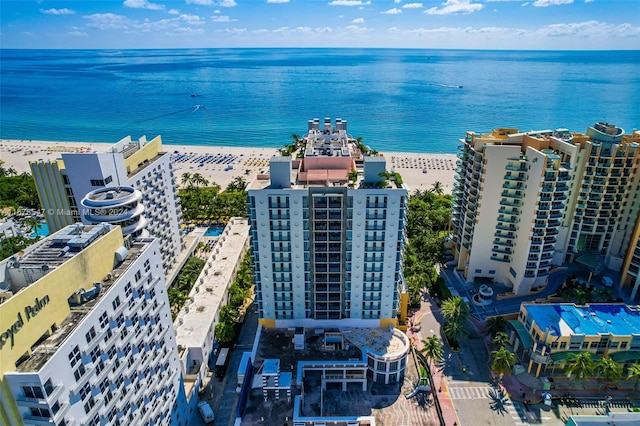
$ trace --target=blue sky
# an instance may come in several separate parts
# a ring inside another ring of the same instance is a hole
[[[209,47],[368,47],[571,50],[575,49],[600,50],[631,49],[640,50],[640,0],[321,0],[117,0],[107,1],[85,0],[0,0],[0,47],[5,48],[192,48]]]

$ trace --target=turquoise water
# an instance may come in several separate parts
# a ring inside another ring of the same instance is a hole
[[[209,237],[218,236],[222,234],[224,230],[224,228],[208,228],[206,232],[205,230],[204,236]]]
[[[49,230],[48,226],[46,222],[41,222],[36,228],[34,233],[30,234],[32,238],[37,236],[40,237],[45,237],[49,235]]]
[[[582,132],[596,121],[607,121],[631,131],[640,125],[640,51],[576,52],[377,49],[178,49],[156,50],[0,50],[0,138],[113,142],[129,134],[133,137],[162,135],[165,144],[279,147],[291,141],[291,133],[305,134],[307,119],[328,117],[348,119],[350,135],[363,137],[366,144],[379,151],[454,152],[458,141],[469,130],[484,132],[496,127],[517,127],[524,130],[564,127]]]

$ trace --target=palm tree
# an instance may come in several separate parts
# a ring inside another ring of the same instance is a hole
[[[504,332],[499,332],[494,336],[493,341],[493,345],[498,348],[502,348],[506,347],[509,342],[509,336]]]
[[[497,372],[501,377],[507,372],[511,371],[516,362],[516,358],[515,354],[509,351],[505,347],[501,347],[499,350],[491,352],[493,359],[491,367],[493,371]]]
[[[443,195],[444,193],[444,191],[442,183],[439,181],[435,181],[432,185],[431,192],[432,192],[438,195]]]
[[[444,317],[450,322],[452,321],[457,322],[464,324],[468,318],[470,314],[470,310],[468,304],[459,296],[455,296],[457,297],[450,298],[444,301],[441,308],[441,311]]]
[[[447,337],[452,340],[457,344],[459,340],[463,340],[466,337],[468,333],[464,327],[464,324],[453,321],[448,321],[443,327],[444,332]]]
[[[633,380],[634,382],[634,388],[638,389],[637,388],[638,382],[640,382],[640,364],[636,363],[628,367],[628,371],[627,380]]]
[[[610,381],[617,381],[622,375],[622,367],[616,362],[612,358],[604,357],[599,360],[594,369],[607,380]]]
[[[502,316],[495,316],[487,319],[486,324],[486,329],[489,334],[494,338],[498,332],[504,332],[506,328],[506,319]]]
[[[423,346],[422,350],[420,352],[426,357],[430,367],[432,362],[441,361],[444,350],[442,342],[437,336],[433,335],[425,339],[424,338],[421,342]]]
[[[581,380],[590,376],[593,372],[595,368],[595,364],[591,358],[591,354],[587,352],[581,352],[577,354],[569,354],[569,358],[565,362],[565,370],[568,377],[572,377],[576,380]]]
[[[221,308],[220,315],[220,322],[228,323],[232,324],[236,322],[239,317],[239,313],[237,309],[230,305],[226,305]]]
[[[191,183],[191,174],[188,172],[184,172],[181,178],[181,184],[184,186],[189,186]]]

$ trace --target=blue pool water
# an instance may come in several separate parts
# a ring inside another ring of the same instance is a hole
[[[217,236],[221,235],[224,230],[224,228],[208,228],[206,232],[205,231],[204,236],[208,237]]]
[[[49,231],[48,226],[45,222],[41,222],[36,228],[34,233],[30,234],[32,238],[37,236],[40,237],[45,237],[49,235]]]

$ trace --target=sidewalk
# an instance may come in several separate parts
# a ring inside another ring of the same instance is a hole
[[[434,387],[432,391],[433,399],[437,399],[441,408],[444,420],[444,426],[452,426],[455,424],[460,426],[461,424],[451,398],[449,394],[447,381],[442,372],[435,372],[432,376]],[[414,313],[413,318],[423,318],[428,315],[432,315],[432,307],[436,306],[431,300],[429,295],[422,300],[421,308]],[[407,335],[409,339],[414,345],[417,350],[422,350],[422,345],[421,340],[429,336],[423,337],[420,332],[421,328],[415,332],[409,327],[407,331]],[[437,331],[434,326],[434,333],[440,337],[439,325]],[[432,372],[435,367],[431,366]]]

